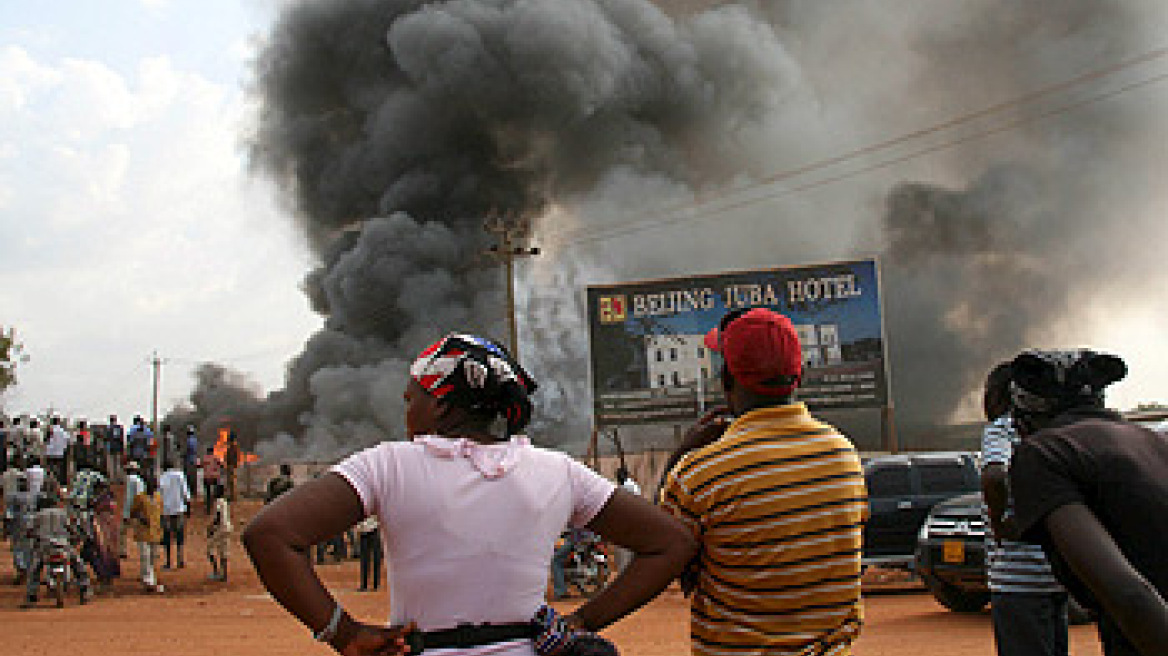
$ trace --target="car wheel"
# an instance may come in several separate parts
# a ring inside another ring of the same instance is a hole
[[[930,592],[941,605],[954,612],[972,613],[977,612],[984,608],[989,601],[990,596],[988,592],[973,592],[963,590],[929,575],[922,574],[921,578]]]

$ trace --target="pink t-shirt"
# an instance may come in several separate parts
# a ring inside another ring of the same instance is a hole
[[[221,464],[217,457],[212,454],[207,454],[202,457],[203,478],[207,481],[217,481],[220,475]]]
[[[564,453],[531,446],[525,438],[514,438],[508,443],[488,445],[431,436],[412,442],[386,442],[353,455],[331,469],[347,479],[362,500],[366,513],[379,518],[389,575],[392,626],[414,621],[422,631],[452,628],[461,623],[511,623],[528,621],[544,600],[555,540],[567,526],[583,527],[603,508],[616,486]],[[433,650],[466,654],[534,654],[529,641],[518,641],[462,650]]]

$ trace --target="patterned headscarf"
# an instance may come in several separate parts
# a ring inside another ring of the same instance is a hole
[[[468,334],[451,333],[423,351],[410,368],[410,376],[431,395],[454,406],[470,410],[476,413],[494,416],[502,415],[506,418],[508,435],[518,434],[530,422],[532,407],[529,397],[538,386],[503,347],[488,339]]]
[[[1103,388],[1126,377],[1127,367],[1119,357],[1083,349],[1073,350],[1032,350],[1021,353],[1012,362],[1011,402],[1013,410],[1026,414],[1052,415],[1072,408],[1086,406],[1103,407]]]

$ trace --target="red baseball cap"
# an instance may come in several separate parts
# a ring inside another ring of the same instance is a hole
[[[708,332],[703,341],[708,348],[721,353],[731,374],[747,388],[758,393],[770,395],[786,395],[792,393],[797,386],[802,373],[802,353],[798,335],[791,320],[786,316],[765,308],[753,308],[743,312],[737,311],[727,314],[717,327]]]

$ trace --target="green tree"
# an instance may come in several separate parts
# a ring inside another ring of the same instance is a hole
[[[27,359],[23,354],[23,345],[17,340],[14,328],[0,329],[0,395],[17,382],[16,370],[18,365]]]

